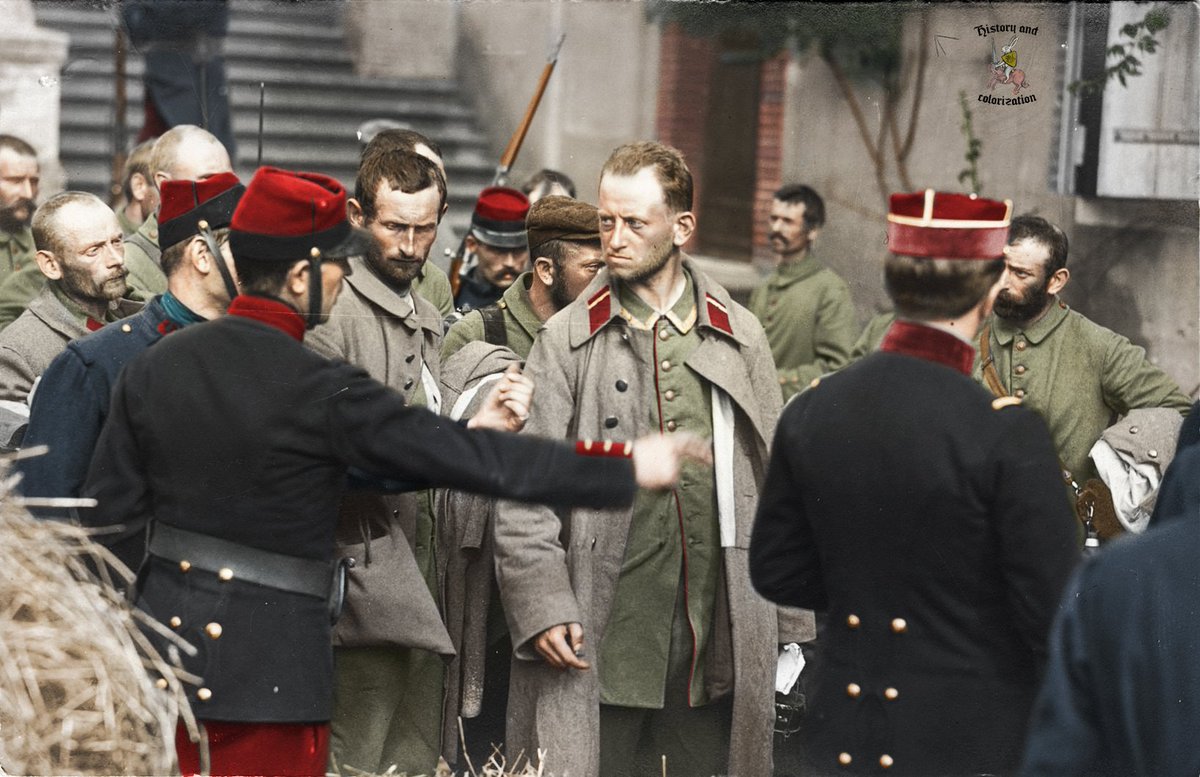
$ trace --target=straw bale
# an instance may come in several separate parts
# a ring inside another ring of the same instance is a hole
[[[130,607],[111,584],[114,579],[129,584],[133,575],[77,526],[32,518],[12,490],[15,483],[7,461],[0,461],[0,733],[0,774],[74,775],[169,774],[175,771],[174,734],[179,714],[193,727],[182,692],[180,677],[158,653],[137,624],[158,631],[148,617]],[[168,690],[161,690],[154,684],[159,677],[167,679]]]

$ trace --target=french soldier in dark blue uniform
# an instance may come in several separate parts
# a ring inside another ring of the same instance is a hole
[[[751,578],[761,594],[778,603],[823,611],[808,688],[809,711],[800,736],[813,774],[893,773],[929,776],[1009,773],[1016,768],[1058,597],[1077,559],[1076,530],[1059,478],[1056,456],[1044,421],[1013,398],[996,399],[972,381],[973,337],[991,305],[1001,272],[1011,204],[931,191],[891,197],[885,281],[898,315],[877,353],[814,383],[787,406],[780,419],[750,547]]]

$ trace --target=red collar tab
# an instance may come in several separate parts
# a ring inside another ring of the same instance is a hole
[[[706,304],[709,321],[712,326],[717,329],[732,337],[733,333],[728,313],[728,309],[714,297],[710,293],[706,293]]]
[[[278,329],[299,342],[303,342],[306,325],[304,318],[293,308],[282,301],[262,296],[242,294],[236,297],[229,305],[228,314],[240,316],[261,322]]]
[[[889,328],[880,346],[881,351],[899,353],[938,363],[956,370],[967,376],[971,376],[975,353],[974,348],[954,335],[936,328],[913,322],[897,320]]]
[[[92,333],[104,327],[104,323],[88,316],[85,321],[86,328]]]
[[[587,300],[589,320],[589,334],[593,334],[611,319],[612,314],[611,305],[611,286],[606,286]]]

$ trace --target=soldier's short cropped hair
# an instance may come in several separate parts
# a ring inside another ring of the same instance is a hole
[[[150,160],[151,183],[154,184],[153,176],[161,171],[174,178],[181,147],[194,141],[207,142],[220,147],[224,150],[224,146],[216,136],[196,125],[178,125],[168,130],[155,141]]]
[[[432,186],[437,188],[439,195],[439,221],[447,198],[446,181],[440,169],[426,157],[409,151],[394,150],[374,153],[364,157],[356,177],[354,196],[362,210],[364,218],[368,222],[374,219],[376,214],[376,197],[380,184],[386,182],[391,189],[409,193],[416,193]]]
[[[999,258],[990,260],[944,259],[889,254],[885,262],[885,287],[898,316],[922,321],[952,319],[966,314],[989,293],[1004,271],[1004,260]]]
[[[37,152],[32,145],[18,137],[7,134],[0,134],[0,150],[8,149],[20,156],[37,158]]]
[[[598,238],[594,240],[579,240],[551,239],[539,245],[536,251],[530,253],[534,258],[543,257],[550,259],[557,270],[561,270],[564,262],[581,248],[592,247],[599,251],[602,247],[601,242]]]
[[[693,179],[682,153],[675,148],[653,141],[642,141],[623,145],[614,150],[602,168],[601,178],[607,174],[631,176],[648,167],[652,167],[664,193],[665,203],[672,213],[691,211],[693,203]]]
[[[122,182],[123,194],[127,201],[132,199],[131,182],[133,174],[140,174],[153,187],[153,177],[150,168],[151,160],[156,142],[153,138],[144,141],[133,148],[125,162]]]
[[[823,200],[817,192],[809,186],[801,184],[790,184],[782,187],[774,193],[774,199],[793,205],[801,204],[805,206],[803,217],[805,230],[811,230],[822,226],[825,221],[825,212]]]
[[[360,156],[360,164],[373,154],[398,151],[415,154],[417,145],[425,145],[438,159],[443,159],[442,150],[438,144],[424,135],[414,130],[405,128],[390,128],[378,132],[364,147]]]
[[[108,209],[107,205],[93,194],[80,191],[66,191],[53,196],[41,205],[34,213],[31,226],[35,247],[38,251],[46,251],[60,257],[65,255],[68,247],[64,246],[61,237],[60,212],[67,206],[78,203],[96,204]]]
[[[565,174],[555,170],[544,168],[533,175],[521,188],[522,192],[534,200],[532,195],[540,189],[544,189],[543,194],[549,191],[551,187],[557,185],[567,192],[567,197],[576,198],[576,187],[572,179]]]
[[[1024,239],[1030,239],[1044,246],[1049,252],[1049,257],[1045,271],[1046,280],[1058,270],[1066,267],[1069,248],[1068,239],[1064,231],[1040,216],[1024,214],[1012,218],[1009,232],[1008,243],[1012,245]]]

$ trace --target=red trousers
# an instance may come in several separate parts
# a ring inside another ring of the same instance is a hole
[[[324,777],[328,758],[329,723],[296,724],[276,723],[246,723],[211,721],[198,721],[202,727],[202,739],[207,739],[210,764],[208,774],[220,776]],[[176,732],[176,748],[181,774],[187,777],[201,774],[201,745],[191,742],[185,726],[180,722]]]

